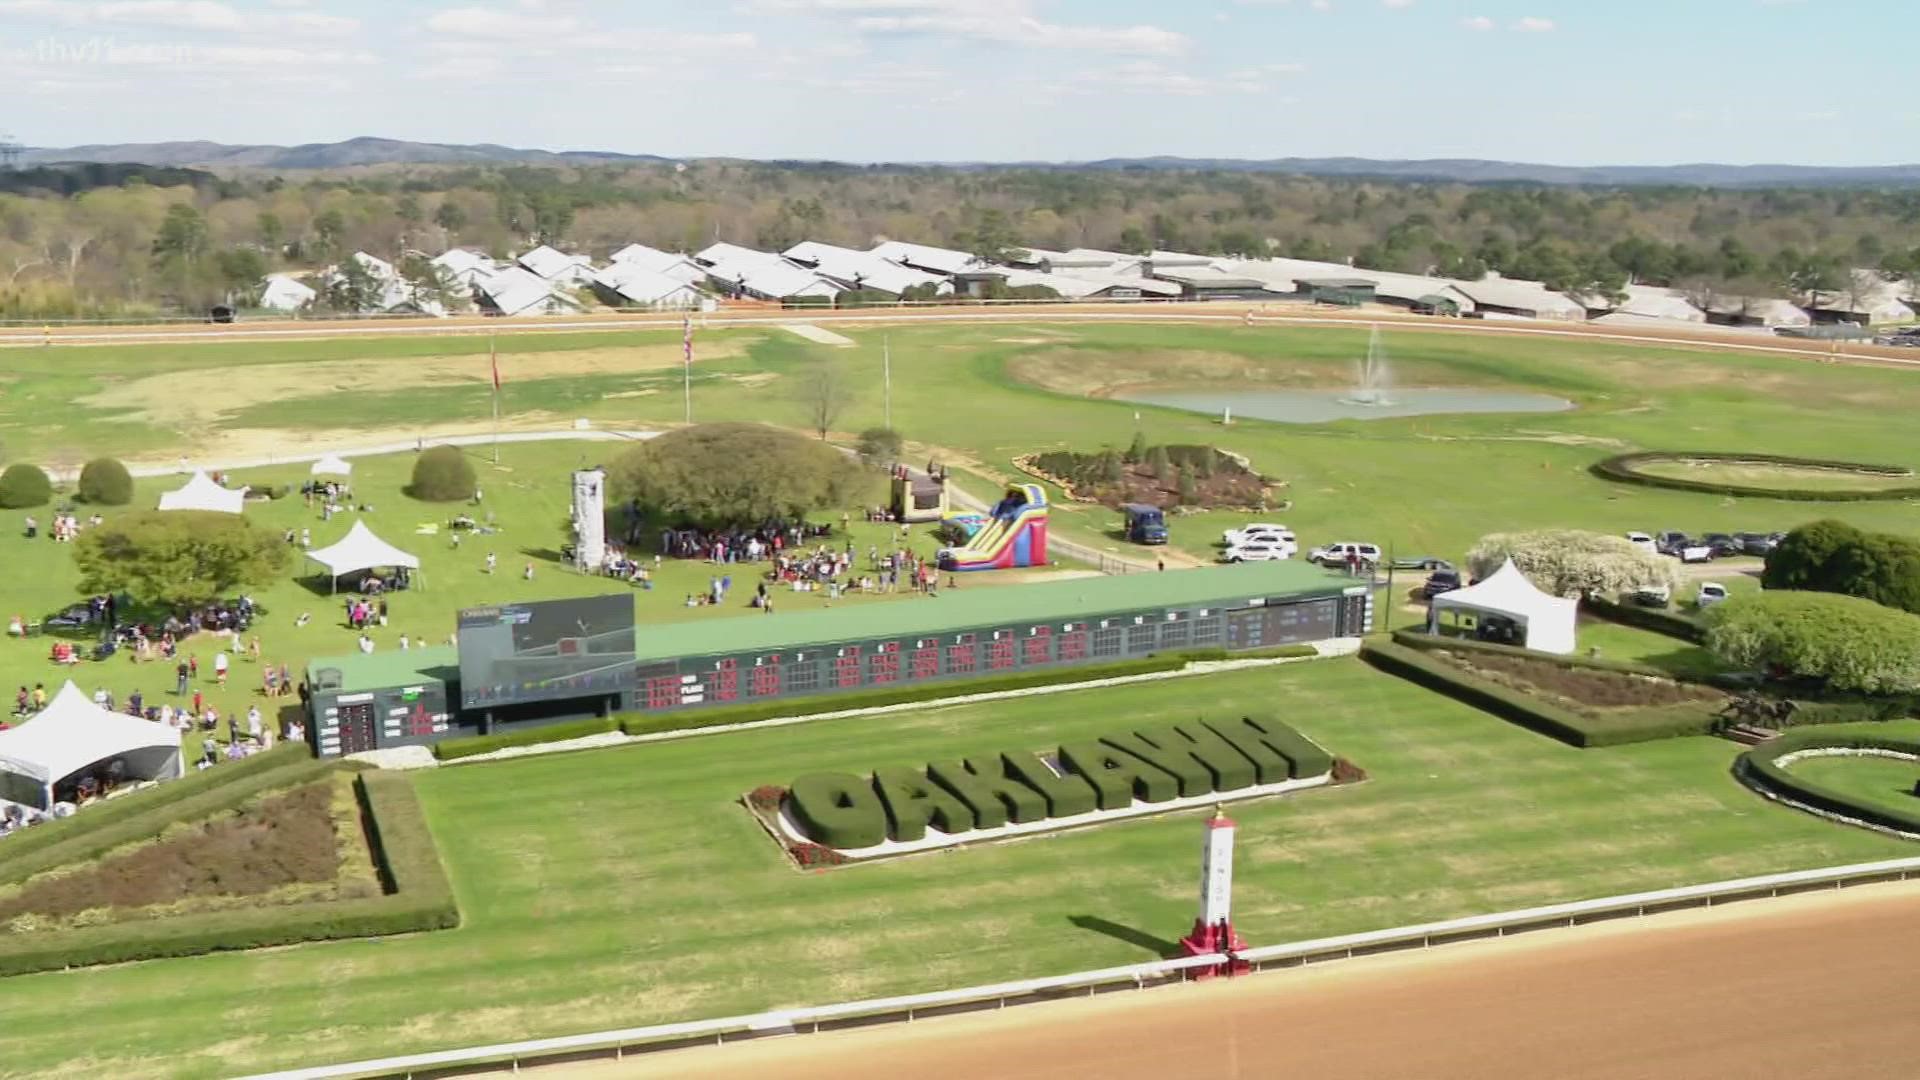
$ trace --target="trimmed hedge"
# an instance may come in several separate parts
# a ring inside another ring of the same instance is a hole
[[[44,505],[51,500],[52,492],[51,480],[45,472],[37,466],[25,463],[15,463],[0,471],[0,508],[13,509],[24,509]]]
[[[156,835],[174,823],[207,816],[271,786],[291,786],[320,767],[304,743],[288,742],[244,760],[189,773],[184,777],[90,806],[71,817],[43,823],[0,841],[0,884],[14,882],[56,866],[85,859],[146,835]]]
[[[76,495],[81,502],[95,505],[122,506],[131,502],[134,494],[134,483],[129,471],[123,463],[113,458],[98,458],[86,463],[81,470],[76,487]]]
[[[1920,741],[1856,732],[1821,732],[1790,733],[1742,753],[1735,761],[1735,772],[1743,781],[1800,804],[1878,826],[1911,833],[1920,833],[1920,799],[1915,810],[1858,802],[1845,793],[1794,775],[1777,764],[1779,759],[1794,752],[1815,749],[1873,749],[1920,755]]]
[[[432,502],[452,502],[472,499],[479,485],[472,464],[458,447],[442,444],[423,450],[416,458],[409,483],[404,492],[414,499]]]
[[[1061,745],[1058,752],[1060,761],[1094,789],[1098,810],[1115,810],[1130,806],[1135,799],[1150,803],[1167,802],[1179,794],[1180,786],[1176,778],[1147,762],[1108,744],[1108,740],[1075,740]]]
[[[813,773],[797,778],[789,789],[789,805],[798,824],[808,837],[827,846],[840,849],[855,849],[876,846],[887,839],[888,816],[880,798],[869,779],[842,773]]]
[[[1644,486],[1710,494],[1772,498],[1796,501],[1864,501],[1893,500],[1920,497],[1920,484],[1873,490],[1843,490],[1780,488],[1651,475],[1638,471],[1639,466],[1657,462],[1709,461],[1793,466],[1890,477],[1911,477],[1912,471],[1901,467],[1755,453],[1685,452],[1636,452],[1609,457],[1593,464],[1590,471],[1604,479]]]
[[[1534,697],[1478,677],[1401,645],[1369,642],[1362,646],[1361,657],[1377,668],[1512,721],[1537,732],[1581,748],[1596,748],[1685,735],[1710,735],[1716,718],[1700,706],[1685,705],[1607,717],[1586,717]]]
[[[1089,779],[1078,774],[1057,775],[1032,752],[1011,751],[1000,754],[1008,776],[1038,792],[1046,800],[1048,817],[1066,817],[1090,812],[1095,809],[1099,796]]]
[[[34,935],[15,935],[22,940],[0,939],[0,976],[64,968],[284,945],[307,941],[379,936],[453,927],[459,923],[458,909],[409,779],[402,774],[377,773],[360,775],[359,792],[383,878],[402,890],[382,897],[229,910],[153,920],[128,922]]]
[[[1019,823],[1039,820],[1047,816],[1046,802],[1037,792],[1007,776],[1002,762],[997,757],[933,762],[927,766],[926,772],[929,779],[954,795],[972,812],[974,829],[998,828],[1010,822]]]
[[[1706,681],[1673,673],[1650,665],[1569,654],[1559,654],[1461,638],[1454,638],[1401,629],[1393,631],[1392,638],[1395,644],[1420,651],[1450,651],[1512,657],[1549,663],[1566,668],[1655,677],[1678,682],[1702,682]]]
[[[621,729],[621,721],[616,716],[586,718],[543,725],[526,729],[486,735],[448,739],[432,744],[432,751],[437,759],[449,761],[504,749],[554,742],[612,732]]]
[[[875,769],[873,783],[886,809],[891,837],[902,842],[922,839],[929,825],[948,834],[967,831],[974,827],[975,816],[965,803],[918,771],[902,767]]]
[[[1581,600],[1581,609],[1606,620],[1658,633],[1696,644],[1703,644],[1705,640],[1705,627],[1696,619],[1668,611],[1621,603],[1595,596]]]

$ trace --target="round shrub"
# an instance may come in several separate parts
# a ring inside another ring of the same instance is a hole
[[[18,509],[42,506],[51,500],[52,484],[46,473],[36,465],[17,463],[0,472],[0,508]]]
[[[127,505],[133,498],[133,479],[124,463],[112,458],[100,458],[89,462],[82,468],[77,485],[77,497],[83,502],[96,505],[117,506]]]
[[[459,501],[472,498],[477,488],[477,479],[471,463],[458,448],[446,444],[426,449],[416,460],[407,494],[417,499],[438,502]]]

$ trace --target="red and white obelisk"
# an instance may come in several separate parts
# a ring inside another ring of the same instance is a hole
[[[1231,908],[1235,823],[1225,815],[1223,808],[1216,808],[1215,814],[1206,824],[1203,852],[1200,910],[1191,933],[1180,942],[1183,954],[1189,956],[1223,953],[1229,956],[1228,962],[1213,970],[1200,973],[1198,977],[1204,978],[1214,974],[1232,975],[1248,971],[1249,963],[1234,956],[1246,947],[1244,940],[1234,931],[1231,919]]]

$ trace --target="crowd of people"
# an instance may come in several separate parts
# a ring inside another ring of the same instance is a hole
[[[53,542],[72,543],[76,538],[83,527],[77,515],[70,511],[56,511],[49,524],[47,535]],[[37,539],[40,529],[40,523],[34,515],[27,515],[23,520],[24,536],[29,539]],[[88,527],[101,525],[104,519],[97,512],[89,518],[87,523]]]
[[[669,558],[698,559],[719,563],[756,562],[808,541],[830,535],[831,525],[770,521],[753,528],[709,529],[662,529],[660,537],[660,552]],[[640,526],[634,525],[629,528],[626,540],[629,547],[641,542]]]

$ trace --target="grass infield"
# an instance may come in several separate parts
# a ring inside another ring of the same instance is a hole
[[[1727,770],[1737,746],[1714,739],[1679,739],[1602,751],[1577,751],[1345,659],[1108,689],[429,772],[416,783],[463,912],[456,931],[0,979],[0,1058],[18,1075],[207,1076],[1012,979],[1151,959],[1192,922],[1201,814],[1185,814],[824,874],[797,873],[734,802],[742,790],[853,761],[913,764],[990,745],[1048,745],[1109,730],[1118,714],[1136,723],[1267,710],[1370,772],[1370,783],[1238,806],[1236,922],[1252,942],[1268,943],[1682,883],[1902,855],[1911,844],[1827,823],[1754,797]],[[90,1032],[83,1047],[71,1038],[71,1019],[85,1014]]]

